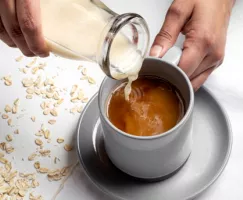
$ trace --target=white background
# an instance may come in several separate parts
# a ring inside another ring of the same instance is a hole
[[[47,117],[43,116],[40,107],[41,98],[37,97],[31,100],[25,100],[25,90],[21,85],[21,79],[28,76],[19,72],[18,67],[24,67],[31,59],[24,59],[21,63],[16,63],[14,59],[20,55],[20,51],[7,48],[4,44],[0,43],[0,77],[11,74],[13,78],[13,86],[7,88],[1,80],[0,83],[0,112],[3,112],[5,104],[11,104],[16,98],[20,98],[22,112],[19,120],[13,116],[14,128],[8,127],[5,120],[0,119],[0,141],[3,141],[6,134],[11,134],[17,128],[21,131],[19,136],[14,135],[13,145],[16,150],[9,158],[14,157],[13,164],[16,169],[23,172],[34,172],[33,163],[21,160],[26,158],[35,150],[34,135],[39,129],[41,124],[45,123],[47,127],[51,129],[53,143],[47,147],[52,149],[52,158],[41,159],[41,163],[50,168],[57,168],[76,162],[77,158],[74,152],[68,153],[64,151],[62,145],[56,145],[55,138],[61,136],[65,137],[66,141],[71,142],[76,130],[79,114],[72,115],[64,109],[73,107],[69,101],[68,92],[65,97],[66,101],[60,110],[60,114],[54,127],[46,123],[52,117]],[[243,15],[243,1],[238,0],[233,10],[229,28],[226,49],[226,55],[223,65],[213,73],[205,85],[219,100],[228,113],[232,126],[234,139],[231,157],[225,171],[215,185],[197,200],[214,200],[218,199],[223,200],[238,200],[243,199],[243,194],[242,190],[243,184],[243,132],[242,128],[243,112]],[[47,61],[48,65],[46,72],[47,76],[55,76],[58,72],[57,83],[58,86],[70,89],[73,84],[78,83],[85,91],[90,98],[98,89],[99,84],[103,78],[103,74],[96,65],[87,63],[82,64],[88,68],[88,73],[97,80],[97,86],[90,86],[85,81],[80,81],[81,73],[76,70],[79,62],[64,60],[53,56],[40,61]],[[118,13],[129,12],[136,12],[142,15],[148,22],[151,32],[151,41],[159,30],[163,21],[166,11],[172,1],[164,0],[106,0],[104,2],[112,9]],[[108,200],[108,198],[92,185],[84,174],[79,166],[78,166],[71,177],[67,181],[63,189],[56,199],[59,200],[78,200],[82,199],[87,200]],[[49,183],[44,175],[38,175],[41,185],[35,192],[43,195],[46,200],[52,199],[60,184],[60,182]],[[53,156],[59,157],[61,161],[57,164],[53,163]],[[36,116],[37,120],[34,124],[30,119],[31,116]],[[177,45],[181,45],[182,40],[178,40]]]

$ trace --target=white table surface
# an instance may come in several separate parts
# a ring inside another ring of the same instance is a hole
[[[63,150],[63,145],[56,145],[55,138],[62,136],[67,140],[71,142],[76,133],[76,128],[79,117],[79,114],[73,115],[64,109],[73,107],[69,99],[69,92],[65,96],[65,103],[61,107],[57,122],[54,126],[48,125],[47,121],[52,118],[43,115],[40,106],[41,98],[35,97],[31,100],[25,99],[25,90],[21,84],[22,78],[30,76],[19,72],[18,67],[24,67],[31,59],[26,58],[19,63],[15,62],[15,58],[19,56],[20,51],[8,48],[0,42],[0,77],[11,74],[13,78],[13,85],[7,88],[1,80],[0,83],[0,112],[3,112],[5,104],[11,104],[16,98],[20,98],[20,107],[25,110],[20,114],[20,118],[12,117],[13,121],[14,127],[7,126],[6,120],[0,119],[0,142],[4,141],[7,134],[12,133],[17,127],[20,131],[20,135],[14,135],[13,145],[16,151],[10,155],[9,160],[14,156],[13,165],[18,171],[27,172],[34,172],[33,163],[26,161],[22,161],[22,157],[26,160],[29,155],[34,151],[36,147],[34,143],[35,135],[43,122],[51,130],[53,142],[47,146],[52,150],[52,158],[41,159],[41,163],[50,168],[58,168],[66,165],[75,163],[77,159],[75,151],[68,153]],[[226,110],[232,125],[234,139],[231,157],[225,170],[214,186],[213,186],[197,200],[214,200],[218,199],[223,200],[238,200],[243,199],[242,187],[243,185],[243,175],[242,171],[243,167],[243,133],[242,129],[243,109],[243,58],[242,54],[243,50],[243,1],[238,0],[233,10],[228,33],[225,59],[223,65],[216,71],[211,76],[205,85],[217,98]],[[97,91],[104,76],[100,69],[95,64],[85,63],[81,63],[88,68],[88,73],[97,79],[97,85],[91,86],[84,81],[80,81],[81,73],[77,71],[77,67],[81,62],[71,61],[52,56],[47,59],[39,59],[39,62],[47,61],[48,65],[45,71],[45,76],[53,76],[58,75],[56,83],[59,87],[67,87],[69,91],[74,83],[78,83],[85,91],[90,98]],[[105,0],[104,2],[114,10],[119,13],[128,12],[136,12],[144,16],[150,27],[152,40],[159,30],[164,18],[167,9],[171,2],[167,0]],[[89,200],[112,200],[103,194],[94,186],[93,186],[85,175],[80,166],[78,166],[66,182],[63,189],[55,199],[60,200],[78,200],[82,199]],[[42,194],[45,200],[52,200],[55,193],[62,182],[49,182],[45,176],[37,174],[40,182],[40,187],[35,190],[36,193]],[[58,164],[54,164],[53,159],[56,155],[61,160]],[[36,121],[34,124],[30,119],[31,116],[36,116]],[[181,45],[182,40],[178,39],[177,45]]]

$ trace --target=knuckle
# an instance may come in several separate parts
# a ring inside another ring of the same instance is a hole
[[[18,38],[23,36],[22,33],[22,32],[19,26],[17,25],[14,26],[13,25],[11,29],[10,27],[10,31],[9,35],[14,38]]]
[[[209,52],[213,49],[215,48],[216,42],[216,37],[211,32],[207,31],[202,31],[190,30],[189,34],[190,41],[192,41],[198,46],[199,46],[207,52]]]
[[[224,52],[220,50],[216,51],[214,51],[213,56],[215,60],[216,61],[217,61],[219,65],[223,63],[222,62],[224,58]]]
[[[214,36],[211,34],[211,35],[207,33],[204,33],[203,38],[202,36],[202,41],[205,45],[206,47],[210,49],[211,48],[214,46],[215,42]]]
[[[173,37],[172,36],[167,30],[162,29],[159,33],[158,36],[166,39],[169,41],[172,41]]]
[[[34,23],[33,19],[29,18],[24,19],[21,23],[22,25],[22,29],[24,33],[29,34],[35,35],[38,29],[36,24]]]
[[[174,5],[170,5],[172,6],[168,9],[168,13],[167,14],[172,16],[176,18],[181,18],[179,17],[183,16],[184,12],[182,8],[180,8],[182,7],[175,4]]]

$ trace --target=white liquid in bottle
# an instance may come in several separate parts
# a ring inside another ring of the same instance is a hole
[[[106,12],[104,10],[100,9],[88,0],[41,0],[41,5],[43,29],[47,44],[52,52],[63,57],[71,59],[81,59],[79,60],[90,59],[96,57],[97,48],[99,44],[101,33],[111,16]],[[137,79],[143,60],[142,56],[128,40],[125,36],[118,34],[113,41],[110,53],[110,59],[111,65],[118,67],[120,71],[120,73],[113,69],[111,69],[111,75],[116,79],[121,79],[128,78],[129,81],[125,89],[125,95],[127,100],[129,99],[129,95],[131,91],[131,82]]]

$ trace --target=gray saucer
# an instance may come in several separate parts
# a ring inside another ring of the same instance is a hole
[[[173,176],[163,181],[150,183],[142,182],[134,179],[115,168],[109,160],[105,152],[102,134],[102,130],[100,126],[97,95],[95,95],[87,105],[80,119],[77,136],[77,149],[81,163],[87,175],[94,184],[103,191],[116,199],[131,200],[186,200],[193,199],[204,191],[215,182],[224,169],[230,156],[232,140],[232,135],[229,122],[222,108],[212,95],[204,88],[201,88],[195,95],[194,121],[193,124],[193,147],[191,156],[183,168]]]

